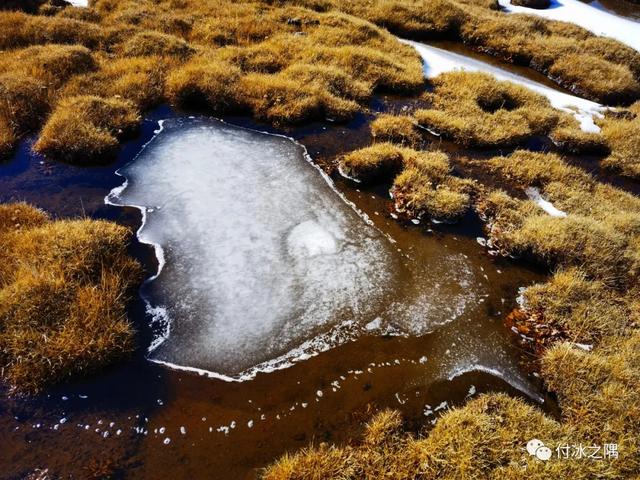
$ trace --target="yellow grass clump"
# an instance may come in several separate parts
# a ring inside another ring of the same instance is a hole
[[[331,8],[321,12],[302,7],[278,5],[255,1],[217,2],[154,0],[128,1],[98,0],[82,15],[78,9],[58,7],[41,10],[42,15],[28,15],[22,12],[0,12],[0,72],[6,71],[30,81],[31,77],[43,84],[48,105],[40,116],[33,116],[34,129],[42,125],[44,115],[51,109],[57,112],[48,122],[60,121],[61,112],[68,109],[68,97],[91,95],[122,98],[133,102],[139,110],[150,108],[167,99],[181,106],[208,108],[217,113],[242,113],[275,124],[297,123],[322,119],[346,121],[365,108],[374,91],[418,92],[424,84],[419,58],[411,47],[399,43],[393,36],[367,21]],[[82,143],[57,142],[56,148],[46,148],[47,154],[74,161],[114,147],[113,138],[88,126],[90,131]],[[44,128],[47,137],[37,143],[43,153],[52,135],[51,128]],[[24,128],[14,128],[13,135],[18,138],[27,132]],[[14,119],[3,115],[10,124]]]
[[[134,349],[134,331],[127,319],[125,310],[128,294],[140,279],[141,269],[125,252],[131,234],[124,228],[105,221],[77,220],[53,221],[40,211],[24,204],[0,204],[0,241],[2,261],[0,268],[0,361],[3,380],[16,390],[23,392],[37,392],[47,385],[79,375],[83,375],[109,364]]]
[[[619,171],[623,175],[635,178],[640,178],[640,102],[637,102],[627,110],[620,112],[611,112],[601,121],[602,131],[602,135],[605,139],[611,152],[610,155],[603,160],[602,165],[609,168]]]
[[[339,167],[342,174],[361,182],[370,183],[392,179],[403,167],[404,163],[403,149],[396,146],[390,143],[378,143],[371,146],[351,152],[341,158]]]
[[[447,155],[442,152],[422,152],[385,142],[375,144],[346,154],[339,160],[339,171],[345,176],[367,184],[392,180],[391,194],[394,199],[396,211],[410,218],[419,218],[423,216],[450,221],[459,218],[470,205],[475,183],[452,175],[452,168]]]
[[[424,127],[465,146],[486,148],[520,144],[533,137],[549,133],[558,123],[561,114],[551,106],[546,98],[524,87],[506,81],[498,81],[489,74],[456,71],[441,74],[433,80],[434,91],[426,96],[432,103],[432,108],[417,110],[414,115],[418,123]]]
[[[391,192],[394,199],[396,210],[413,218],[419,218],[425,215],[430,218],[451,221],[460,217],[470,205],[471,197],[474,188],[473,182],[450,175],[452,169],[447,155],[442,152],[412,152],[405,160],[406,168],[395,178]]]
[[[372,137],[377,141],[391,142],[403,145],[412,146],[420,142],[421,136],[415,121],[410,116],[404,115],[398,115],[382,114],[375,119],[370,125]]]
[[[490,234],[497,245],[512,253],[530,255],[553,266],[581,268],[590,278],[597,278],[612,286],[629,286],[636,282],[640,266],[640,251],[637,247],[640,241],[640,199],[610,186],[601,184],[578,168],[567,166],[558,155],[518,151],[507,157],[497,157],[485,163],[487,167],[512,184],[524,188],[532,186],[538,187],[555,206],[569,214],[566,218],[549,215],[532,202],[516,199],[498,191],[489,194],[479,204],[480,211],[489,219]]]
[[[104,98],[86,95],[66,98],[60,102],[45,125],[34,148],[39,153],[68,162],[89,164],[109,160],[117,153],[120,139],[133,132],[138,127],[139,117],[134,105],[130,102],[116,98]]]

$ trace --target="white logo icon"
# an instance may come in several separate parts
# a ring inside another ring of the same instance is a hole
[[[526,448],[529,455],[535,455],[539,460],[546,461],[550,459],[552,455],[552,450],[545,446],[543,442],[537,439],[532,439],[527,443]]]

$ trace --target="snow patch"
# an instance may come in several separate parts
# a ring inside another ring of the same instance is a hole
[[[549,9],[534,9],[520,6],[512,5],[510,0],[499,0],[500,5],[507,11],[513,13],[521,13],[539,16],[547,19],[563,21],[573,23],[582,27],[597,35],[613,38],[640,52],[640,24],[616,15],[578,0],[552,0]]]
[[[567,217],[567,213],[558,209],[550,202],[542,197],[539,190],[534,187],[530,187],[525,190],[528,198],[541,208],[547,213],[552,216],[562,218]]]

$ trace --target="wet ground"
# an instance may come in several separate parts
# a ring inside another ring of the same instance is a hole
[[[356,435],[373,412],[387,406],[402,411],[408,430],[416,432],[427,430],[443,411],[485,391],[503,391],[521,397],[555,415],[556,406],[533,375],[520,368],[528,354],[519,350],[502,321],[515,306],[519,288],[545,279],[545,271],[489,255],[476,239],[482,236],[481,221],[471,212],[457,225],[400,223],[391,217],[391,206],[385,184],[364,190],[335,174],[333,167],[338,154],[370,144],[368,124],[372,116],[363,114],[346,125],[316,124],[286,132],[306,147],[313,160],[331,174],[337,188],[373,221],[379,230],[393,239],[412,264],[427,271],[447,253],[459,256],[473,270],[480,293],[475,304],[462,316],[422,336],[365,335],[280,371],[259,374],[248,382],[229,382],[165,368],[145,360],[144,352],[152,338],[142,300],[137,299],[131,307],[131,316],[139,331],[140,351],[132,358],[93,378],[57,388],[31,399],[0,396],[0,436],[3,446],[0,464],[1,478],[18,479],[37,469],[47,470],[53,478],[90,478],[179,479],[183,478],[240,479],[255,478],[259,470],[286,451],[294,451],[313,442],[344,442]],[[104,205],[104,197],[123,180],[113,173],[128,162],[152,136],[159,120],[183,115],[163,106],[147,116],[138,137],[126,143],[117,161],[107,166],[77,167],[48,161],[31,154],[27,140],[14,158],[0,165],[0,202],[26,200],[60,217],[84,215],[109,219],[137,228],[140,222],[139,210]],[[479,158],[501,152],[469,153],[435,137],[426,138],[424,147],[449,150],[459,173],[463,170],[463,158]],[[157,262],[150,247],[135,243],[130,250],[153,275]],[[372,111],[400,111],[411,102],[401,99],[380,97],[371,104]],[[231,124],[270,130],[243,118],[227,118]],[[448,271],[439,266],[438,275],[445,277]],[[551,148],[542,142],[538,148]]]

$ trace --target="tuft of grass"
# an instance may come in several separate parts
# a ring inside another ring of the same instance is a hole
[[[38,45],[3,53],[0,57],[0,71],[32,77],[43,81],[48,89],[57,89],[72,77],[79,74],[93,71],[96,67],[96,63],[89,49],[85,47],[76,45],[65,45],[49,44],[47,45]]]
[[[557,58],[549,68],[548,72],[551,77],[561,78],[564,86],[570,85],[573,92],[579,95],[593,98],[604,103],[620,103],[627,99],[636,99],[640,94],[640,84],[628,66],[616,64],[602,57],[580,53],[573,53]]]
[[[626,110],[619,112],[609,112],[601,122],[602,134],[610,150],[610,155],[603,160],[602,165],[608,168],[619,171],[623,175],[635,178],[640,178],[640,102],[637,102]]]
[[[433,80],[433,92],[427,95],[432,104],[431,108],[418,110],[413,114],[420,125],[468,147],[493,148],[520,144],[536,136],[548,134],[558,123],[561,113],[551,107],[546,98],[524,87],[506,81],[496,81],[493,76],[481,73],[453,71],[441,74]]]
[[[45,117],[49,107],[49,100],[45,84],[40,80],[17,73],[0,73],[0,116],[4,121],[6,127],[11,133],[5,134],[18,137],[37,128]]]
[[[425,216],[441,220],[452,221],[463,215],[470,205],[473,182],[451,176],[451,167],[448,156],[442,152],[413,152],[406,154],[405,169],[395,178],[391,192],[394,199],[396,210],[413,218],[418,218]]]
[[[560,120],[555,128],[549,133],[549,137],[552,141],[562,152],[577,155],[606,155],[609,151],[605,138],[602,134],[593,132],[586,132],[581,129],[576,119],[565,114]]]
[[[194,50],[185,40],[169,34],[151,31],[143,31],[135,34],[126,40],[121,46],[122,54],[126,56],[133,57],[164,56],[174,56],[182,59],[186,59],[193,54]]]
[[[186,107],[205,106],[218,113],[227,113],[241,111],[242,107],[237,99],[239,96],[237,92],[241,75],[240,69],[229,63],[215,59],[199,57],[192,60],[182,67],[170,73],[167,80],[167,94],[173,102]]]
[[[3,380],[17,391],[29,393],[39,392],[45,386],[96,370],[109,364],[134,350],[134,330],[126,318],[126,302],[131,289],[138,283],[141,276],[140,266],[126,254],[130,232],[124,228],[105,221],[81,220],[50,221],[43,212],[24,204],[0,205],[0,245],[2,249],[2,261],[0,269],[0,363]]]
[[[46,156],[73,163],[91,164],[111,159],[117,153],[119,145],[118,139],[124,137],[137,129],[140,119],[134,105],[130,102],[116,98],[104,98],[86,95],[66,98],[59,103],[45,125],[38,140],[34,146],[34,150]]]
[[[400,148],[390,143],[378,143],[371,146],[351,152],[343,157],[340,161],[340,171],[345,175],[349,177],[365,183],[372,183],[385,180],[392,178],[403,168],[404,160],[403,149]]]
[[[376,141],[391,142],[408,146],[413,146],[420,142],[421,136],[415,121],[410,116],[402,115],[398,115],[382,114],[375,119],[370,125],[372,137]]]
[[[64,97],[71,97],[81,95],[89,95],[120,98],[132,102],[141,112],[160,103],[164,100],[165,79],[168,71],[175,65],[173,59],[164,57],[152,56],[143,57],[121,58],[114,59],[108,58],[100,58],[98,70],[82,75],[77,75],[70,79],[61,90],[60,95]]]
[[[559,208],[569,214],[566,218],[550,216],[531,202],[512,198],[501,192],[492,192],[482,199],[479,205],[481,212],[488,218],[491,235],[496,244],[513,253],[531,255],[553,266],[581,268],[590,278],[597,278],[612,286],[628,286],[636,283],[640,265],[640,252],[637,247],[640,240],[640,199],[609,185],[602,185],[580,169],[568,165],[557,155],[518,151],[507,157],[497,157],[483,164],[511,184],[524,188],[535,185]]]

